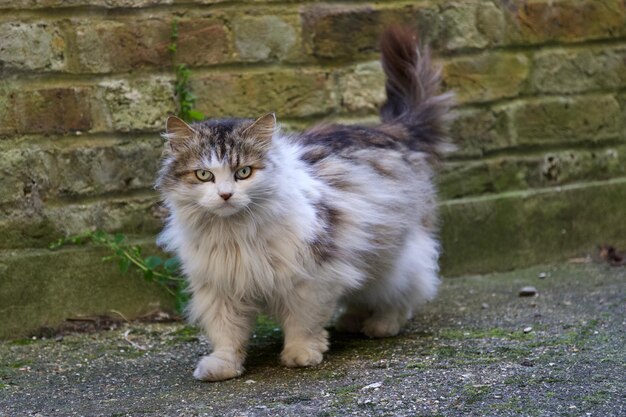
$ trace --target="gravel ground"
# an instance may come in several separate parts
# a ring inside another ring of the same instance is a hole
[[[422,310],[401,336],[377,341],[332,332],[332,347],[322,365],[311,369],[285,369],[278,364],[282,333],[269,320],[260,320],[252,343],[246,373],[239,379],[218,383],[200,383],[191,377],[197,359],[210,349],[205,339],[193,328],[180,323],[128,323],[111,330],[0,343],[0,415],[5,416],[328,416],[435,416],[517,416],[521,415],[626,416],[626,268],[594,264],[559,264],[488,275],[451,278],[444,283],[440,297]],[[536,296],[519,297],[519,291],[526,286],[536,287]]]

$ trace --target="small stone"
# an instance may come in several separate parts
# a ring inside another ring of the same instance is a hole
[[[523,333],[527,334],[531,332],[532,332],[533,328],[529,326],[530,327],[526,327],[523,329]]]
[[[547,277],[547,273],[543,272],[539,273],[538,277],[541,279],[545,279]]]
[[[361,389],[361,390],[374,389],[380,388],[382,386],[382,382],[376,382],[371,384],[370,384],[362,388]]]
[[[253,384],[257,382],[254,380],[248,379],[250,380],[246,380],[245,383],[246,384]]]
[[[482,302],[481,307],[484,311],[484,309],[489,309],[489,304],[485,303],[483,303]]]
[[[537,295],[537,291],[535,287],[531,286],[525,286],[520,289],[519,294],[520,297],[529,297]]]

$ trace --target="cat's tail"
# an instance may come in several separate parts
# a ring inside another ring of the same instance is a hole
[[[380,113],[383,123],[390,127],[397,126],[404,128],[405,133],[402,138],[411,150],[424,151],[439,157],[454,149],[447,136],[447,120],[452,100],[452,94],[437,94],[442,80],[440,68],[433,66],[428,48],[420,48],[414,33],[408,29],[392,27],[386,30],[381,39],[382,65],[386,76],[386,89],[387,99],[381,108]]]

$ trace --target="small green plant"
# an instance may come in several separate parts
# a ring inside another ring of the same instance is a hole
[[[120,270],[125,273],[132,268],[142,273],[145,280],[158,284],[175,297],[177,310],[181,313],[188,299],[184,278],[180,274],[180,263],[177,257],[165,259],[155,255],[143,256],[141,247],[129,243],[124,235],[119,233],[114,235],[101,231],[88,231],[81,234],[59,239],[48,247],[53,250],[69,244],[78,245],[90,243],[110,249],[113,254],[102,258],[103,261],[117,260]]]
[[[175,70],[176,79],[174,91],[177,103],[177,116],[187,122],[193,122],[202,120],[205,118],[204,114],[195,108],[196,98],[191,91],[189,80],[191,72],[185,64],[176,64],[175,59],[177,51],[177,43],[179,38],[178,21],[174,20],[172,24],[171,38],[171,42],[168,47],[172,62],[173,67]]]

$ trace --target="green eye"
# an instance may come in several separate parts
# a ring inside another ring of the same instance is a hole
[[[251,176],[252,171],[252,167],[248,166],[246,166],[237,170],[235,174],[235,178],[238,179],[242,180],[247,178]]]
[[[200,181],[207,182],[213,180],[214,176],[211,172],[206,170],[199,169],[195,171],[196,176]]]

